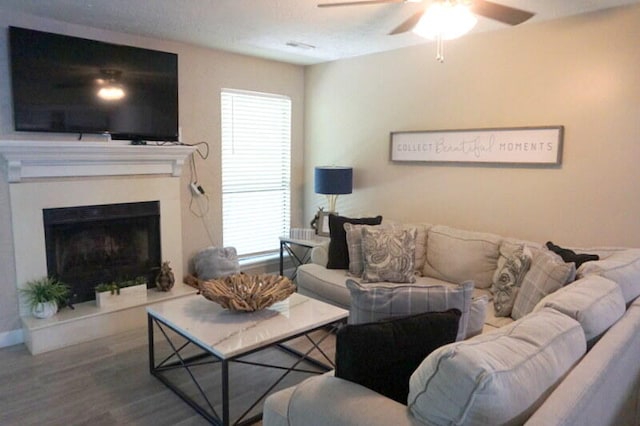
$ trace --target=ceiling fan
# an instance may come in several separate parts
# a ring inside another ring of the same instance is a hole
[[[509,25],[517,25],[524,22],[532,17],[534,13],[484,0],[434,0],[430,1],[420,0],[362,0],[358,1],[352,1],[328,3],[319,3],[318,8],[369,5],[391,3],[423,3],[419,10],[391,31],[388,35],[394,35],[412,31],[424,37],[438,40],[438,52],[437,57],[439,61],[443,62],[443,52],[442,41],[458,37],[469,31],[475,24],[477,20],[474,15],[485,17]],[[459,25],[461,28],[452,28]]]

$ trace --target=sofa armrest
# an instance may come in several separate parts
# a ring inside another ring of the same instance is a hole
[[[629,308],[621,319],[608,330],[583,359],[566,377],[527,422],[527,426],[615,425],[640,425],[640,364],[637,357],[640,352],[640,297]]]
[[[328,260],[328,253],[329,241],[326,241],[312,249],[310,258],[312,263],[317,264],[321,266],[326,267]]]
[[[289,425],[294,426],[305,426],[336,425],[347,426],[351,425],[386,426],[390,425],[399,426],[407,425],[416,426],[422,424],[412,416],[406,406],[392,400],[358,384],[328,375],[321,375],[305,380],[293,389],[289,388],[270,396],[265,402],[263,422],[265,426]]]

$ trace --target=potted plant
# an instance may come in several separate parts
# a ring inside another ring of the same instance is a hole
[[[96,305],[99,307],[108,307],[116,305],[129,304],[146,300],[147,282],[146,277],[139,276],[133,279],[120,281],[115,281],[108,283],[102,283],[95,287],[96,297]]]
[[[48,318],[57,313],[59,305],[65,302],[69,294],[70,290],[67,285],[53,277],[45,277],[40,279],[28,282],[24,288],[20,290],[30,308],[33,316],[37,318]]]

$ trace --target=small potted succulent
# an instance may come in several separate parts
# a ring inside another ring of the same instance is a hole
[[[49,318],[57,313],[59,306],[65,303],[70,293],[70,289],[67,285],[55,278],[51,277],[46,277],[33,281],[27,282],[26,287],[20,290],[31,310],[32,315],[37,318]]]
[[[147,277],[139,276],[133,279],[99,284],[95,287],[96,301],[96,305],[101,308],[133,303],[137,303],[146,300],[147,292]]]

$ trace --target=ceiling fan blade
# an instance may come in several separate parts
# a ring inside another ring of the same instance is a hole
[[[471,11],[475,14],[510,25],[517,25],[524,22],[536,14],[526,11],[510,7],[484,0],[474,0],[471,7]]]
[[[333,7],[348,6],[369,5],[373,4],[396,3],[404,3],[406,0],[364,0],[360,1],[350,1],[346,2],[326,3],[321,3],[316,6],[318,7]]]
[[[407,32],[413,29],[424,13],[424,10],[420,10],[422,11],[417,12],[398,26],[391,31],[388,35],[394,35],[402,33]]]

